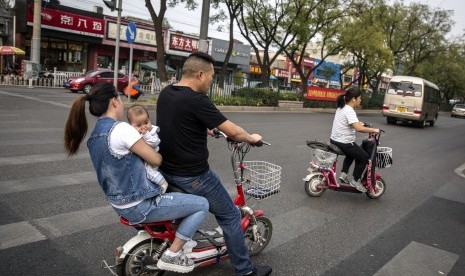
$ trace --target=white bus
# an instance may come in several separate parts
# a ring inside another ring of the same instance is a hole
[[[390,81],[387,91],[385,95],[382,113],[387,119],[387,124],[395,124],[399,121],[405,121],[412,122],[423,128],[425,127],[427,122],[433,127],[437,121],[440,102],[440,95],[438,86],[433,83],[419,77],[403,76],[393,76]]]

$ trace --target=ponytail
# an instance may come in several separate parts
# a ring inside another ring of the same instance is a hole
[[[96,85],[91,89],[90,93],[75,100],[73,104],[65,126],[64,141],[64,146],[68,156],[75,155],[79,149],[80,145],[86,134],[88,126],[85,111],[85,105],[86,101],[89,101],[89,110],[92,115],[99,117],[106,113],[111,99],[119,96],[119,95],[114,86],[106,83]]]
[[[71,108],[71,110],[66,123],[64,137],[64,145],[68,156],[75,155],[79,149],[81,143],[87,132],[88,126],[85,111],[85,102],[90,99],[88,95],[87,95],[79,98],[75,100]]]

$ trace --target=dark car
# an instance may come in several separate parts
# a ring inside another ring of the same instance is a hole
[[[93,70],[89,71],[82,75],[77,77],[71,77],[66,81],[64,82],[63,86],[71,90],[71,92],[75,93],[79,91],[83,91],[85,93],[89,93],[90,89],[95,85],[99,83],[108,83],[113,84],[114,76],[114,72],[109,70]],[[128,84],[128,76],[122,73],[118,73],[117,84],[117,90],[122,92]]]

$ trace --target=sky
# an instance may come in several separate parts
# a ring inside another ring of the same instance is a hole
[[[188,11],[182,4],[173,9],[168,8],[165,16],[175,30],[180,30],[185,33],[198,35],[200,32],[200,22],[202,6],[202,0],[196,0],[198,6],[196,10],[192,11]],[[428,5],[433,8],[440,8],[454,11],[453,21],[456,22],[450,34],[452,36],[460,36],[465,28],[465,0],[403,0],[407,4],[414,2],[419,2]],[[123,6],[122,16],[129,15],[149,20],[150,16],[145,5],[145,0],[122,0]],[[111,12],[104,4],[102,0],[60,0],[60,4],[80,9],[92,10],[93,6],[97,5],[104,8],[104,14],[117,16],[117,12]],[[227,32],[218,32],[215,27],[210,25],[208,32],[209,37],[228,40],[229,36]],[[235,39],[246,42],[236,27],[234,34]],[[160,1],[151,0],[156,10],[156,4]],[[210,9],[210,14],[214,13],[214,9]]]

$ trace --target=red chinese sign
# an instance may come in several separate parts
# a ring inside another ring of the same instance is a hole
[[[90,17],[58,10],[47,8],[42,8],[41,14],[42,16],[42,21],[41,23],[43,28],[61,31],[96,37],[103,37],[104,33],[104,20],[102,19]],[[28,13],[27,15],[28,21],[28,25],[33,25],[33,8],[31,4],[28,9]]]
[[[171,34],[170,37],[169,49],[174,50],[189,52],[197,51],[199,48],[199,40],[194,38],[179,35]]]
[[[336,101],[338,96],[344,93],[345,93],[344,90],[335,89],[319,87],[317,86],[308,86],[307,89],[306,99],[309,100],[331,101]]]

